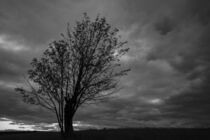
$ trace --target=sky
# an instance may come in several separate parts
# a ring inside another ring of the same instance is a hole
[[[38,106],[30,105],[23,102],[21,96],[14,91],[14,88],[24,84],[24,76],[29,68],[32,58],[39,57],[52,41],[61,38],[60,33],[65,33],[68,22],[70,27],[74,27],[76,21],[81,19],[85,11],[93,20],[99,14],[105,17],[112,26],[118,28],[123,39],[128,41],[127,45],[130,49],[129,53],[124,56],[122,60],[123,65],[132,68],[128,75],[122,78],[120,84],[122,89],[106,102],[81,107],[77,112],[74,118],[74,125],[75,129],[96,128],[141,127],[210,127],[210,63],[210,4],[209,0],[100,0],[13,0],[1,0],[0,3],[0,114],[0,130],[54,130],[56,125],[56,119],[54,114]]]

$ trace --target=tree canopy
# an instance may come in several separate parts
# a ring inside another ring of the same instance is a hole
[[[62,132],[71,131],[72,127],[72,120],[75,113],[82,104],[98,100],[100,100],[109,95],[118,87],[119,77],[126,75],[129,69],[121,69],[120,57],[127,53],[129,49],[125,47],[126,41],[120,41],[120,38],[118,34],[119,30],[116,28],[112,28],[110,24],[108,24],[105,18],[97,16],[95,20],[91,21],[87,14],[84,14],[84,18],[80,21],[76,21],[76,26],[72,29],[68,26],[66,34],[62,34],[62,38],[49,44],[49,46],[40,58],[34,58],[31,63],[31,68],[28,72],[28,84],[30,88],[26,88],[20,87],[16,88],[16,91],[22,94],[25,102],[42,106],[52,111],[56,114],[59,126]]]

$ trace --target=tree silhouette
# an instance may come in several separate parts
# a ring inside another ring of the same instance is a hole
[[[50,44],[48,49],[46,49],[40,59],[34,58],[31,63],[32,68],[28,72],[29,77],[27,81],[28,85],[27,88],[19,87],[15,90],[23,95],[23,100],[28,103],[42,106],[52,111],[56,114],[57,120],[62,134],[72,134],[73,130],[73,118],[75,113],[80,106],[85,103],[89,103],[98,100],[100,100],[109,95],[117,88],[119,77],[126,75],[129,69],[122,69],[120,63],[120,57],[129,50],[123,46],[127,42],[119,41],[120,37],[118,34],[118,29],[112,27],[107,23],[105,18],[98,17],[92,22],[89,17],[85,14],[81,22],[77,21],[73,32],[68,25],[66,36],[62,34],[62,39],[55,41]]]

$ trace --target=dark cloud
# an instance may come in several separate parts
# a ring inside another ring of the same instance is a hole
[[[0,95],[0,108],[1,112],[0,117],[10,118],[11,119],[15,120],[19,120],[23,121],[36,123],[45,122],[49,122],[51,123],[56,121],[55,115],[50,112],[41,108],[41,107],[30,105],[25,104],[20,97],[21,97],[19,94],[15,93],[13,88],[6,88],[1,86]]]
[[[52,1],[53,2],[45,1],[40,1],[24,0],[20,2],[14,1],[15,0],[10,1],[2,0],[0,6],[1,11],[0,26],[1,34],[5,34],[4,33],[23,39],[28,42],[35,42],[36,44],[45,43],[49,41],[53,35],[58,34],[62,26],[58,26],[57,23],[61,20],[59,15],[57,18],[59,19],[54,19],[51,14],[53,7],[55,3]],[[55,15],[58,12],[54,12]]]
[[[28,62],[29,62],[28,60],[21,57],[22,56],[19,56],[23,54],[17,54],[12,52],[6,51],[0,48],[0,63],[1,61],[0,72],[1,80],[5,79],[6,80],[14,81],[15,78],[16,80],[18,76],[19,79],[19,76],[25,74],[25,71],[28,66]]]
[[[174,26],[173,24],[174,24],[172,20],[168,18],[164,18],[162,19],[154,25],[156,30],[162,35],[166,35],[173,30]]]
[[[85,106],[79,109],[78,112],[75,117],[76,120],[82,120],[89,123],[96,124],[102,127],[143,127],[148,126],[146,127],[151,127],[154,125],[150,122],[153,122],[158,121],[156,122],[162,121],[161,112],[160,114],[159,108],[162,103],[162,102],[158,100],[159,101],[154,102],[155,100],[139,98],[138,96],[134,96],[136,97],[118,98],[111,98],[109,101],[95,105]],[[168,121],[167,119],[166,122]]]
[[[209,21],[210,17],[209,12],[209,1],[202,1],[202,2],[193,0],[195,1],[187,1],[188,5],[185,10],[188,12],[182,15],[182,19],[184,18],[188,20],[182,20],[173,32],[169,35],[155,48],[151,52],[148,56],[148,60],[167,60],[179,73],[185,77],[188,82],[188,86],[184,90],[180,92],[176,95],[169,97],[166,101],[162,110],[165,115],[169,117],[174,118],[178,120],[183,119],[187,122],[188,120],[188,125],[196,127],[208,127],[210,122],[208,118],[210,114],[209,110],[210,106],[209,101],[210,97],[209,92],[209,50],[210,52],[209,43],[210,45],[209,38],[210,28]]]
[[[185,92],[178,94],[180,95],[173,96],[167,100],[164,108],[164,112],[169,112],[165,114],[168,116],[180,119],[191,120],[191,125],[196,127],[209,127],[210,123],[209,119],[210,111],[209,112],[210,105],[209,103],[210,97],[209,93],[210,89],[209,80],[207,81],[204,80],[198,85],[191,86],[191,89],[188,89],[188,91],[183,91]]]
[[[210,19],[209,20],[210,15],[210,11],[209,6],[210,8],[210,2],[207,0],[200,1],[196,0],[189,1],[189,0],[188,1],[189,3],[189,13],[196,18],[203,24],[206,25],[208,24]]]

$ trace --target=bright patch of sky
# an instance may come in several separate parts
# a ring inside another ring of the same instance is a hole
[[[2,117],[1,119],[0,117],[0,131],[12,130],[13,132],[13,130],[18,131],[57,131],[59,130],[58,127],[57,123],[53,123],[49,124],[43,123],[30,124],[17,122],[14,120]],[[73,128],[74,126],[74,130],[83,130],[92,128],[99,129],[100,127],[95,125],[84,123],[80,121],[74,121]]]
[[[3,130],[24,130],[31,131],[35,129],[33,129],[34,125],[29,125],[23,124],[25,125],[20,124],[16,124],[13,120],[6,118],[0,118],[0,128],[1,132]]]
[[[12,40],[10,40],[7,36],[1,35],[0,36],[0,48],[8,51],[13,51],[15,52],[22,51],[30,49],[25,46],[16,41]]]

